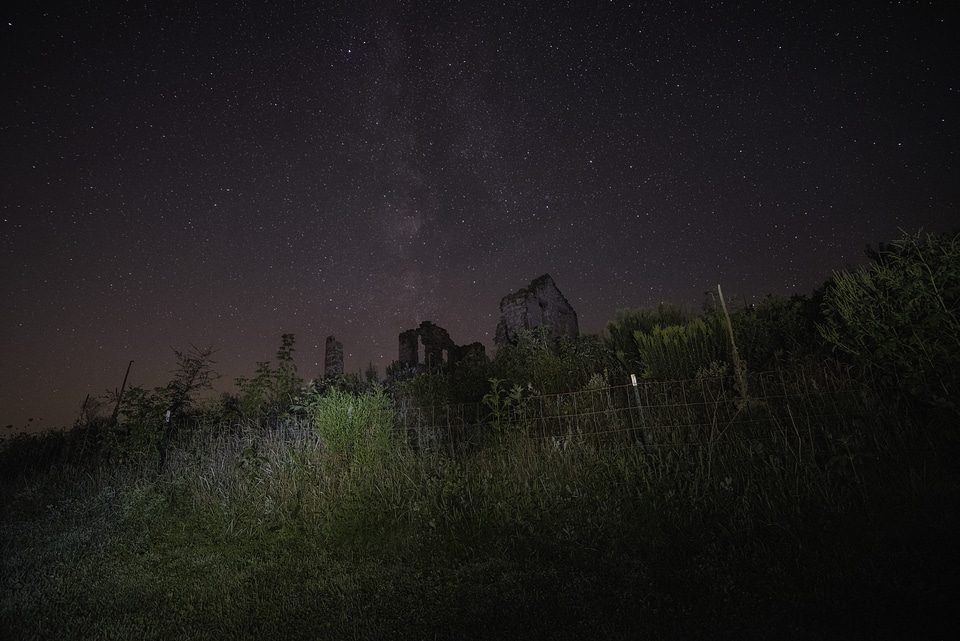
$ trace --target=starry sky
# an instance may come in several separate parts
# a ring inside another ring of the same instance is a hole
[[[960,132],[959,24],[949,2],[438,1],[82,1],[22,3],[1,10],[0,126],[0,425],[54,427],[71,425],[85,397],[118,388],[131,359],[130,385],[162,386],[176,365],[172,348],[215,346],[220,392],[276,354],[282,333],[295,333],[299,373],[307,379],[322,373],[325,336],[343,341],[348,373],[397,359],[397,334],[428,319],[447,329],[456,343],[484,342],[491,353],[501,298],[549,272],[578,313],[582,332],[599,332],[618,308],[653,306],[662,301],[699,308],[706,291],[721,283],[728,298],[752,303],[770,294],[809,294],[836,270],[864,262],[863,247],[919,230],[942,232],[957,228]]]

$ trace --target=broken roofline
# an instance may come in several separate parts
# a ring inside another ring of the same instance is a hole
[[[454,364],[472,351],[478,350],[485,354],[485,348],[481,343],[477,342],[461,346],[456,344],[445,329],[429,321],[423,321],[418,328],[406,330],[399,335],[399,361],[405,367],[418,367],[422,366],[431,367]],[[420,359],[420,348],[422,344],[423,350],[423,363]]]
[[[500,304],[500,319],[495,332],[495,344],[499,346],[507,344],[514,340],[519,332],[545,325],[557,336],[579,337],[579,330],[577,314],[555,283],[549,274],[544,274],[534,280],[526,287],[504,297]]]

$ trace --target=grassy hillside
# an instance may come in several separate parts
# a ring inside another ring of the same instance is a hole
[[[489,424],[472,426],[474,437],[465,447],[414,450],[403,433],[377,431],[375,423],[396,416],[368,416],[353,440],[333,447],[329,421],[352,419],[357,397],[343,396],[340,419],[334,409],[310,419],[196,425],[171,438],[162,470],[156,457],[77,456],[78,447],[22,438],[3,449],[3,523],[0,527],[0,636],[6,639],[163,639],[700,638],[943,638],[958,625],[957,445],[923,416],[892,406],[815,421],[787,412],[736,413],[724,430],[657,444],[577,432],[534,435],[521,424],[497,432]],[[735,395],[717,405],[736,407]]]

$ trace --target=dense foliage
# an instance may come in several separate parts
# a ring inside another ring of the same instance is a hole
[[[276,355],[276,367],[266,361],[258,362],[256,376],[252,378],[240,377],[235,380],[239,395],[239,411],[245,417],[257,418],[264,415],[282,414],[293,400],[299,391],[303,381],[297,374],[297,368],[293,358],[295,339],[294,334],[284,334],[281,338],[281,344]]]
[[[530,638],[532,630],[548,638],[833,638],[863,637],[944,638],[955,626],[958,511],[955,422],[934,421],[901,398],[955,412],[960,368],[958,313],[958,236],[906,237],[873,253],[870,267],[839,273],[814,297],[776,297],[723,312],[711,301],[699,316],[670,306],[619,312],[602,336],[555,337],[544,328],[526,331],[490,358],[476,352],[459,362],[420,371],[392,365],[381,383],[375,370],[302,382],[293,359],[295,336],[283,334],[275,363],[260,362],[253,377],[237,379],[238,394],[204,397],[215,377],[212,349],[178,352],[170,384],[89,400],[74,430],[7,440],[0,453],[0,637],[7,639],[76,638]]]
[[[824,308],[826,316],[820,328],[824,338],[839,351],[848,356],[864,375],[874,377],[884,384],[899,387],[913,398],[960,413],[960,233],[936,236],[919,234],[902,238],[869,253],[874,260],[869,266],[837,273],[826,294]]]

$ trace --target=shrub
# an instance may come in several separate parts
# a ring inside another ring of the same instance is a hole
[[[450,384],[449,376],[438,370],[413,372],[408,378],[398,379],[391,382],[391,391],[398,404],[421,408],[433,407],[445,405],[449,402]]]
[[[371,390],[359,395],[350,394],[335,387],[329,388],[324,394],[306,398],[302,408],[310,417],[318,434],[331,453],[356,460],[383,454],[389,448],[394,415],[389,398],[380,387],[376,386]]]
[[[868,251],[873,261],[869,266],[837,273],[824,299],[824,322],[818,326],[824,338],[838,351],[848,356],[862,373],[876,377],[881,384],[899,386],[907,396],[960,413],[960,233],[924,236],[918,233],[881,246],[879,251]]]
[[[682,325],[690,321],[690,316],[680,308],[668,303],[661,303],[656,310],[636,309],[621,309],[616,312],[615,320],[608,323],[604,337],[605,343],[628,375],[643,372],[643,363],[636,344],[635,333],[650,334],[655,326],[667,326]]]
[[[715,363],[728,361],[729,346],[719,317],[714,314],[703,318],[698,318],[683,325],[654,326],[649,334],[638,331],[634,333],[638,353],[642,362],[644,378],[657,380],[682,379],[693,379],[701,369]]]
[[[298,375],[293,356],[295,340],[294,334],[282,334],[281,343],[276,355],[277,365],[275,370],[267,361],[257,362],[256,377],[249,379],[242,376],[235,379],[235,383],[239,391],[241,412],[246,417],[255,419],[267,414],[282,414],[286,412],[304,381]]]
[[[611,364],[610,353],[596,335],[584,335],[574,338],[565,336],[555,337],[548,326],[542,325],[533,329],[520,331],[514,341],[499,348],[493,361],[490,370],[494,377],[503,379],[509,387],[519,385],[538,394],[556,394],[581,389],[594,374],[601,373]]]
[[[732,312],[732,323],[741,355],[754,371],[766,371],[776,369],[793,358],[815,351],[818,335],[807,308],[812,303],[804,296],[795,296],[788,298],[781,296],[769,296],[758,304]]]
[[[120,462],[131,460],[152,460],[159,455],[163,435],[167,424],[165,414],[171,403],[170,395],[167,388],[156,388],[150,391],[138,385],[127,390],[120,404],[119,422],[109,422],[99,433],[101,451],[108,457]]]

